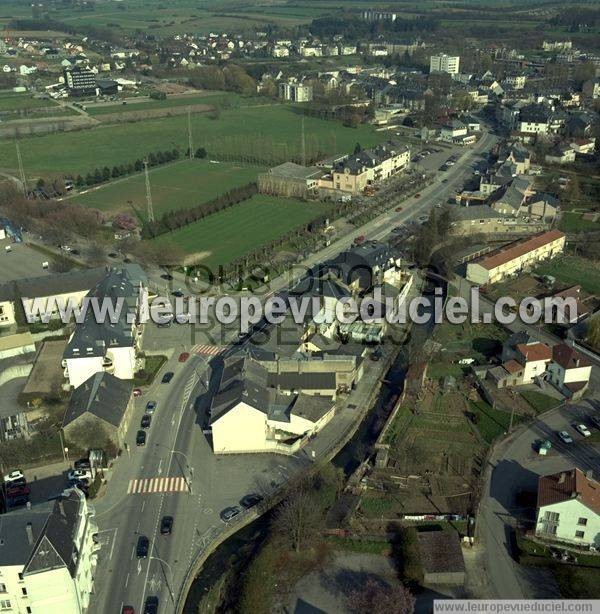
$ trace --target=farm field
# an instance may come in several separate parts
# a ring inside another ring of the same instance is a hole
[[[130,163],[153,152],[176,148],[185,151],[188,144],[188,119],[185,115],[144,121],[103,126],[83,131],[60,133],[20,139],[21,151],[26,172],[34,174],[41,172],[69,175],[86,174],[96,168]],[[244,156],[248,162],[260,160],[264,163],[278,163],[300,154],[302,116],[291,105],[272,105],[267,110],[259,107],[241,107],[222,111],[219,119],[212,119],[203,115],[192,115],[191,124],[195,147],[205,147],[210,154]],[[305,136],[307,155],[316,152],[323,155],[352,151],[357,141],[365,148],[382,141],[388,136],[377,132],[370,126],[346,127],[339,123],[306,116],[305,121]],[[17,170],[16,150],[11,142],[0,141],[0,167]]]
[[[212,164],[206,160],[195,159],[182,161],[151,169],[149,174],[154,212],[157,217],[170,210],[190,207],[210,200],[234,187],[240,186],[256,180],[258,173],[263,169],[252,166],[243,166],[231,163]],[[146,204],[145,174],[141,173],[108,183],[82,194],[75,195],[68,200],[114,214],[118,212],[132,212],[132,208],[145,214]]]
[[[31,109],[37,109],[47,107],[57,107],[56,103],[50,99],[33,98],[30,93],[24,92],[0,92],[0,113],[18,111],[25,111]]]
[[[224,210],[173,232],[162,235],[154,241],[178,245],[189,254],[189,262],[198,262],[214,268],[232,261],[245,254],[310,221],[326,211],[328,207],[321,203],[312,203],[261,195],[257,195],[249,200]]]

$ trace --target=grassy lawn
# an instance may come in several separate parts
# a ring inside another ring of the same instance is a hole
[[[49,99],[45,99],[33,98],[30,93],[24,92],[0,92],[0,114],[4,112],[9,112],[22,110],[37,109],[47,107],[55,107],[57,106],[55,102]]]
[[[558,227],[563,231],[572,233],[596,231],[600,230],[600,222],[596,221],[596,222],[589,221],[582,218],[580,213],[565,211],[563,214]]]
[[[171,233],[163,235],[156,240],[176,244],[190,254],[195,254],[202,263],[213,267],[230,262],[248,252],[277,238],[290,230],[303,225],[327,211],[327,206],[321,203],[311,203],[260,195],[249,200],[219,212]]]
[[[24,166],[29,173],[50,172],[85,175],[93,169],[129,163],[156,151],[177,148],[184,152],[188,145],[188,117],[184,115],[116,125],[112,124],[82,131],[61,133],[20,139]],[[195,148],[205,146],[209,153],[243,155],[250,161],[258,156],[265,158],[284,159],[300,155],[302,115],[291,105],[273,105],[266,108],[256,107],[240,107],[221,111],[220,119],[212,119],[204,115],[192,115],[191,122]],[[305,117],[305,140],[307,154],[328,154],[352,151],[358,141],[364,148],[385,140],[386,135],[375,132],[372,126],[346,127],[339,123],[310,117]],[[17,169],[15,146],[5,146],[10,142],[0,141],[0,167]]]
[[[191,207],[210,200],[232,188],[256,181],[257,175],[262,169],[252,166],[243,166],[232,163],[211,164],[208,160],[187,160],[151,169],[150,178],[152,198],[155,215],[159,216],[170,210]],[[80,204],[113,213],[134,209],[146,213],[146,191],[144,174],[140,173],[129,177],[104,184],[83,194],[73,196],[70,200]]]
[[[388,556],[391,548],[388,540],[356,539],[352,539],[333,536],[326,536],[324,541],[337,550],[341,550],[362,553]]]
[[[554,408],[561,402],[555,398],[536,391],[522,391],[520,394],[531,407],[538,413]]]
[[[476,426],[485,441],[490,444],[498,437],[507,432],[510,422],[510,413],[500,410],[492,408],[490,405],[483,401],[469,401],[470,408],[476,417]],[[516,413],[513,420],[513,425],[519,421],[520,418]]]
[[[148,386],[153,382],[160,369],[167,362],[167,357],[160,355],[151,355],[145,357],[145,365],[144,369],[136,373],[133,382],[134,386]]]
[[[594,294],[600,294],[600,266],[596,263],[582,257],[567,255],[542,264],[536,268],[536,273],[542,275],[550,275],[555,277],[566,286],[580,284],[585,291]]]

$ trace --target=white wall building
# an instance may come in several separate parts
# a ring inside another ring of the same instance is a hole
[[[430,56],[430,73],[437,72],[443,72],[451,74],[459,74],[460,56],[449,56],[445,54]]]
[[[3,515],[0,524],[0,535],[2,542],[0,549],[0,609],[19,614],[77,614],[85,612],[88,608],[92,590],[99,546],[93,538],[99,530],[93,519],[94,511],[87,503],[83,493],[76,489],[70,489],[67,496],[53,502],[36,506],[29,510],[19,510]]]
[[[600,483],[576,468],[571,470],[540,477],[538,483],[536,535],[541,538],[584,547],[593,546],[600,549]]]

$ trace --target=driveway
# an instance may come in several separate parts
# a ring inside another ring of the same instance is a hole
[[[491,590],[490,598],[551,598],[559,596],[558,588],[551,573],[544,569],[520,566],[513,559],[514,528],[518,522],[533,520],[536,510],[522,506],[518,495],[521,491],[536,492],[538,478],[542,475],[550,474],[577,467],[584,471],[592,470],[597,478],[600,473],[600,444],[588,442],[573,429],[573,423],[583,422],[589,425],[588,417],[595,411],[589,402],[581,402],[570,407],[563,407],[549,411],[529,426],[521,428],[498,446],[492,455],[488,465],[478,520],[477,533],[486,551],[482,559],[488,577]],[[538,456],[532,444],[540,438],[551,439],[553,447],[546,457]],[[567,430],[573,439],[573,444],[563,444],[555,434],[561,430]]]

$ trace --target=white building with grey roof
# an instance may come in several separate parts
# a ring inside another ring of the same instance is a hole
[[[22,614],[80,614],[88,609],[93,586],[99,546],[94,539],[99,530],[93,518],[94,512],[87,502],[82,492],[72,488],[56,501],[36,506],[31,509],[12,512],[0,516],[0,610]]]

